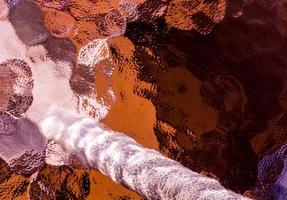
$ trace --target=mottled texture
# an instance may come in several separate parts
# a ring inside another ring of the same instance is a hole
[[[172,0],[169,5],[167,11],[165,18],[168,25],[175,27],[182,30],[195,30],[203,34],[208,34],[213,29],[215,25],[222,21],[225,16],[226,8],[227,4],[226,0],[216,0],[212,1],[200,0],[188,1],[190,0]]]
[[[286,0],[216,0],[212,1],[196,0],[191,1],[179,0],[99,0],[95,1],[81,0],[50,1],[42,0],[0,0],[0,50],[1,108],[0,125],[1,141],[4,141],[1,156],[7,163],[1,173],[11,176],[1,187],[1,198],[6,199],[28,198],[28,193],[37,197],[37,189],[27,192],[38,186],[31,181],[43,168],[47,174],[53,167],[43,167],[47,163],[55,165],[68,165],[72,175],[81,165],[59,143],[55,146],[53,141],[41,142],[40,147],[34,142],[44,139],[31,121],[39,122],[51,107],[65,107],[93,117],[115,132],[123,132],[145,146],[157,150],[194,171],[217,179],[223,186],[236,192],[252,195],[259,199],[285,198],[286,189],[284,164],[285,160],[287,95],[286,70],[287,45],[286,41]],[[87,196],[84,190],[77,187],[65,187],[65,191],[73,196],[91,199],[141,199],[138,195],[113,182],[99,173],[92,170],[88,172],[90,180],[90,192]],[[69,178],[65,175],[67,168],[61,168],[63,173],[57,172],[54,178],[65,185],[64,180],[81,183],[80,179]],[[14,132],[20,122],[31,128],[30,132]],[[42,197],[61,189],[45,184],[50,189],[41,192]],[[19,85],[18,81],[28,80],[27,84],[20,84],[25,93],[13,90]],[[31,67],[31,76],[18,65]],[[11,66],[22,70],[15,72],[8,70]],[[21,145],[15,145],[18,137],[21,138]],[[33,153],[30,157],[30,149],[39,149]],[[46,150],[38,157],[37,151]],[[18,152],[23,153],[27,149],[22,158]],[[48,156],[43,161],[42,155]],[[29,137],[21,137],[32,135],[33,140]],[[9,152],[17,152],[13,156]]]
[[[0,64],[0,113],[8,112],[16,116],[18,116],[26,112],[26,111],[32,103],[33,99],[32,95],[33,81],[31,69],[25,61],[17,59],[12,59]]]
[[[75,28],[76,22],[76,20],[70,15],[64,12],[56,10],[57,9],[45,9],[44,12],[44,24],[50,31],[53,36],[58,37],[67,37],[71,31]]]

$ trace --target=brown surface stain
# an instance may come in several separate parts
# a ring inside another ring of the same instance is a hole
[[[68,38],[70,38],[73,43],[77,48],[78,50],[82,47],[86,45],[90,42],[95,39],[103,39],[109,37],[109,36],[118,35],[122,34],[125,30],[125,20],[118,10],[111,10],[109,14],[105,13],[106,14],[100,14],[96,17],[92,18],[86,17],[88,18],[82,18],[78,20],[72,32],[69,34]]]
[[[109,0],[89,1],[91,0],[71,0],[70,9],[71,14],[76,18],[89,18],[96,17],[100,14],[104,14],[110,12],[113,7]]]
[[[66,166],[53,166],[47,165],[42,168],[39,172],[35,174],[31,181],[29,192],[30,198],[31,200],[44,199],[42,200],[59,199],[73,199],[84,200],[89,193],[89,174],[85,170],[77,169],[72,169]]]
[[[119,35],[123,34],[126,28],[126,22],[125,18],[119,10],[119,1],[100,0],[102,1],[93,2],[86,0],[76,1],[78,0],[56,1],[48,1],[36,0],[36,2],[40,7],[44,13],[44,25],[49,29],[53,36],[63,38],[69,38],[73,43],[76,47],[79,52],[80,48],[86,45],[93,40],[102,38],[103,39],[109,36],[115,35]]]
[[[9,180],[4,183],[0,184],[0,190],[1,190],[0,194],[0,198],[4,200],[27,200],[29,199],[27,190],[29,183],[29,179],[25,177],[18,175],[13,175]]]
[[[99,28],[97,24],[93,19],[82,19],[78,21],[73,30],[69,35],[68,37],[69,37],[78,50],[79,52],[80,48],[81,48],[86,45],[94,39],[96,38],[103,39],[106,37],[100,33]]]
[[[264,131],[260,132],[254,137],[251,140],[251,144],[254,151],[260,157],[266,154],[270,154],[282,145],[282,142],[287,140],[286,130],[287,128],[287,116],[285,112],[283,112],[279,114],[279,115],[272,119],[267,121],[266,125],[266,129]]]
[[[53,36],[61,38],[67,37],[69,34],[74,28],[76,24],[76,20],[70,15],[69,14],[62,11],[59,11],[55,9],[45,9],[47,8],[41,10],[44,10],[44,25],[49,29]]]
[[[115,183],[111,180],[105,176],[98,172],[93,170],[90,174],[91,186],[90,193],[86,200],[100,200],[107,199],[119,200],[127,198],[131,200],[142,200],[142,199],[138,194],[127,189],[122,186]]]
[[[215,127],[218,119],[218,114],[212,107],[207,105],[202,98],[200,91],[200,87],[202,83],[185,68],[172,68],[167,70],[161,77],[162,77],[159,81],[159,88],[162,88],[162,94],[167,93],[164,97],[165,103],[174,109],[173,116],[173,120],[172,124],[176,127],[185,125],[192,128],[193,132],[195,132],[198,137],[200,137],[200,134]]]
[[[29,186],[29,177],[25,177],[21,175],[18,175],[12,172],[9,168],[7,164],[1,159],[0,160],[0,165],[1,169],[0,174],[1,175],[0,180],[0,199],[7,200],[15,200],[13,199],[20,200],[28,200],[28,190],[27,190]]]
[[[258,155],[261,153],[262,153],[262,151],[265,145],[269,139],[270,138],[270,134],[267,132],[263,132],[257,135],[253,138],[252,137],[251,144],[252,148],[254,152]]]
[[[190,1],[182,0],[172,0],[169,4],[165,18],[166,22],[171,26],[178,28],[182,30],[196,30],[203,34],[207,34],[212,30],[216,23],[219,23],[225,16],[226,8],[227,4],[226,0],[207,1],[203,0]]]
[[[113,55],[114,63],[110,63],[114,68],[111,76],[110,77],[104,74],[105,72],[104,65],[101,63],[95,67],[96,71],[95,76],[95,85],[98,96],[104,98],[111,107],[107,116],[101,121],[113,130],[123,132],[134,138],[137,141],[147,147],[157,149],[158,147],[158,143],[154,133],[153,127],[156,120],[155,109],[152,103],[148,100],[139,95],[137,95],[135,91],[136,89],[141,90],[150,89],[150,84],[143,82],[138,79],[138,66],[133,61],[134,46],[126,37],[117,37],[109,40],[109,45],[118,53]],[[107,92],[112,89],[114,96],[113,102],[107,99]],[[116,55],[120,55],[122,57],[116,57]]]

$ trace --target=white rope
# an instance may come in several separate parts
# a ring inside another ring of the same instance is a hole
[[[203,176],[188,169],[176,162],[163,156],[157,151],[145,148],[124,134],[111,131],[105,129],[93,119],[81,117],[81,116],[62,110],[57,110],[41,123],[42,131],[47,138],[62,141],[67,148],[79,153],[82,152],[86,158],[90,166],[106,175],[114,181],[132,189],[139,193],[147,199],[154,200],[168,200],[172,199],[183,200],[228,200],[246,200],[249,199],[226,189],[216,180]]]

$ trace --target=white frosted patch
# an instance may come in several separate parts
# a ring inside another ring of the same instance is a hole
[[[46,158],[45,159],[46,163],[50,164],[51,165],[67,165],[68,163],[69,157],[69,153],[63,148],[61,144],[54,141],[50,141],[47,145],[46,150],[46,155],[45,153]]]
[[[95,39],[84,47],[82,47],[79,53],[78,59],[78,63],[81,64],[88,66],[92,68],[97,63],[104,59],[108,58],[109,54],[109,49],[108,45],[106,41],[108,40],[104,39]]]
[[[52,110],[57,107],[62,107],[68,109],[76,110],[77,106],[77,100],[72,91],[69,84],[69,80],[71,73],[71,66],[65,62],[53,62],[47,55],[46,49],[40,45],[29,47],[22,43],[16,34],[10,22],[6,21],[0,21],[0,28],[1,32],[0,37],[0,63],[4,62],[10,59],[18,59],[27,62],[31,69],[34,83],[32,91],[33,97],[33,101],[27,112],[25,113],[25,117],[33,121],[27,122],[17,120],[18,126],[12,130],[11,134],[0,134],[0,143],[1,147],[0,152],[0,157],[2,158],[8,163],[13,160],[22,158],[25,153],[33,152],[33,154],[43,154],[46,147],[45,139],[38,128],[38,123],[47,116],[49,110]],[[20,77],[17,81],[20,83],[13,88],[15,93],[20,93],[25,95],[25,88],[17,87],[16,86],[25,84],[28,80]],[[50,152],[48,162],[55,164],[62,164],[61,160],[55,157],[59,155],[52,156],[55,151]],[[53,132],[61,132],[59,126],[58,129]],[[59,133],[56,137],[56,138],[60,137]],[[4,130],[8,130],[9,126]],[[30,127],[23,128],[23,127],[28,126]],[[29,124],[35,122],[35,124]],[[16,68],[12,70],[17,70]]]
[[[8,59],[15,59],[13,58],[25,59],[26,61],[26,46],[20,41],[15,32],[11,23],[7,21],[0,21],[0,28],[1,32],[0,37],[0,64]]]
[[[102,119],[107,115],[109,110],[110,110],[110,105],[108,105],[104,102],[102,100],[102,102],[95,100],[97,99],[96,94],[91,94],[89,95],[84,95],[79,98],[78,106],[79,105],[80,105],[79,112],[84,115],[88,114],[89,115],[96,119],[98,122],[101,118]],[[86,105],[84,106],[81,105]]]
[[[38,55],[43,58],[43,62],[31,63],[30,64],[33,75],[34,80],[33,97],[34,98],[33,103],[30,108],[26,114],[30,118],[36,121],[40,121],[38,120],[44,118],[47,111],[52,110],[57,107],[61,107],[69,109],[74,109],[77,104],[75,96],[70,88],[69,81],[69,76],[65,75],[59,79],[54,69],[57,68],[58,63],[54,62],[46,56],[46,52],[43,50],[42,54]],[[61,65],[62,69],[65,68],[66,73],[70,73],[70,66],[66,65]]]

